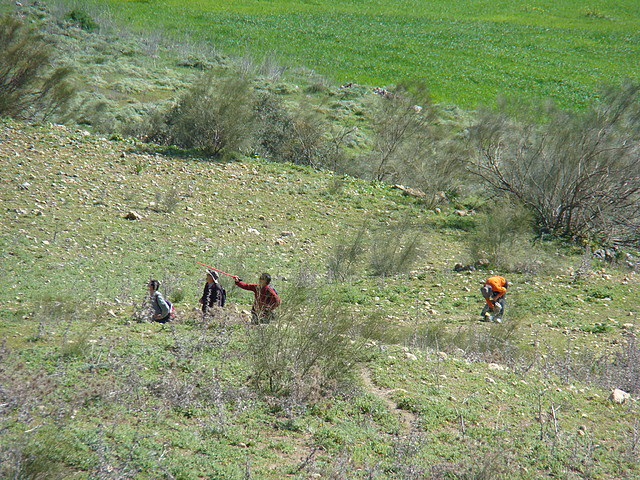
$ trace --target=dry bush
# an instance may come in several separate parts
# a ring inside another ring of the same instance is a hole
[[[429,124],[433,118],[433,112],[429,105],[425,107],[417,106],[415,97],[400,87],[396,92],[390,92],[380,97],[372,122],[372,127],[374,132],[373,149],[369,160],[373,177],[381,181],[398,181],[399,174],[407,163],[412,164],[419,162],[432,140],[429,130]]]
[[[333,299],[323,300],[315,288],[299,280],[280,308],[276,319],[268,324],[253,327],[250,334],[248,351],[252,382],[259,390],[283,397],[288,397],[300,407],[314,402],[333,391],[343,382],[348,382],[355,373],[356,364],[367,353],[363,340],[376,330],[375,320],[355,321],[347,311],[336,304]]]
[[[343,239],[343,236],[333,247],[332,252],[327,261],[327,266],[328,276],[330,281],[344,281],[355,275],[358,263],[362,255],[365,251],[366,227],[362,227],[352,238]]]
[[[640,85],[629,83],[604,92],[600,103],[585,111],[577,112],[547,109],[547,118],[543,120],[518,120],[508,113],[507,106],[495,112],[483,112],[471,133],[472,145],[473,171],[496,191],[505,193],[533,211],[541,231],[578,240],[593,240],[604,243],[623,244],[636,244],[640,238],[640,124]]]
[[[418,257],[421,244],[420,239],[420,233],[412,230],[407,222],[401,222],[394,227],[386,228],[376,233],[373,239],[370,251],[369,266],[373,275],[378,276],[383,276],[392,275],[400,273],[407,273],[415,263]]]

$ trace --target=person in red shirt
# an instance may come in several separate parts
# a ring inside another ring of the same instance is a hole
[[[487,279],[484,285],[480,290],[486,302],[481,314],[483,320],[494,321],[500,323],[504,313],[505,301],[505,295],[509,285],[506,279],[500,276],[492,276]],[[494,312],[494,316],[492,317],[490,312]]]
[[[271,276],[266,273],[262,273],[257,284],[249,284],[245,283],[238,277],[234,275],[235,285],[242,289],[254,292],[254,302],[252,308],[252,324],[268,323],[274,319],[274,309],[280,305],[281,301],[279,296],[273,287],[270,286]]]

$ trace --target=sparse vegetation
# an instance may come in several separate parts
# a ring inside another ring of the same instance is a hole
[[[420,85],[388,90],[405,96],[384,98],[363,84],[336,86],[312,72],[282,66],[280,54],[234,60],[212,47],[187,43],[168,48],[165,33],[151,32],[143,39],[109,24],[91,2],[84,2],[79,20],[68,21],[77,4],[56,3],[55,20],[42,2],[26,2],[20,9],[59,52],[54,61],[76,63],[82,83],[73,116],[83,130],[61,125],[0,121],[0,168],[3,177],[0,241],[0,476],[10,478],[92,478],[333,479],[594,478],[636,478],[640,473],[638,458],[638,259],[633,239],[633,210],[622,211],[606,235],[590,239],[592,246],[567,241],[563,231],[533,230],[527,201],[512,202],[485,188],[496,183],[471,181],[463,171],[473,136],[467,126],[491,118],[409,97],[425,93]],[[593,154],[594,142],[617,150],[611,167],[633,158],[620,139],[635,140],[635,86],[628,84],[583,113],[534,109],[535,121],[501,110],[505,153],[523,124],[545,155],[564,153],[560,138],[582,138]],[[204,274],[198,260],[250,280],[269,271],[283,302],[273,323],[257,326],[250,324],[251,297],[222,275],[228,294],[225,308],[203,318],[198,303]],[[483,300],[478,291],[487,275],[498,271],[511,282],[503,324],[478,322]],[[166,324],[150,323],[145,284],[150,277],[159,278],[164,296],[176,304],[176,320]],[[384,178],[422,189],[422,193],[372,180],[379,170]],[[557,5],[523,10],[548,20]],[[600,237],[613,242],[625,235],[627,245],[600,249]],[[389,116],[371,121],[377,101],[389,108]],[[598,25],[612,21],[609,8],[597,7],[605,16],[586,20]],[[608,397],[615,387],[628,392],[621,405]],[[140,142],[151,131],[163,145]],[[128,2],[132,12],[151,6],[144,2]],[[563,127],[564,137],[549,130],[550,125]],[[93,19],[100,29],[81,26]],[[604,125],[607,134],[588,129]]]

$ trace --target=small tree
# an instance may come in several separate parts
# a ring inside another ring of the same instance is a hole
[[[472,170],[494,189],[516,198],[535,213],[540,229],[555,235],[579,239],[589,239],[620,244],[633,244],[640,240],[640,165],[639,122],[640,114],[639,85],[630,83],[605,92],[599,105],[582,112],[551,110],[547,121],[540,123],[515,120],[504,111],[483,113],[472,131]]]
[[[406,163],[415,163],[415,159],[423,157],[426,147],[430,141],[428,130],[429,123],[432,119],[432,110],[430,106],[424,107],[416,105],[414,98],[401,88],[398,92],[387,92],[380,97],[373,121],[374,138],[371,162],[373,175],[377,180],[394,181]]]
[[[66,67],[52,68],[53,52],[51,47],[42,37],[20,20],[6,14],[0,18],[0,115],[21,119],[46,119],[65,110],[74,92],[68,80],[72,69]]]

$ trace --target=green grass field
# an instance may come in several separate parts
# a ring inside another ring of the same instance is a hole
[[[288,66],[305,67],[341,83],[350,81],[381,86],[416,80],[424,82],[436,100],[473,108],[479,103],[490,103],[500,94],[521,98],[551,98],[563,106],[583,106],[597,94],[598,85],[616,83],[623,79],[637,79],[640,74],[637,60],[640,56],[640,5],[634,0],[584,2],[580,1],[492,2],[446,1],[339,2],[331,0],[308,2],[281,1],[273,2],[241,1],[232,3],[219,1],[93,1],[95,13],[108,11],[114,18],[134,28],[177,38],[209,42],[221,51],[260,59],[264,56],[272,56]]]

